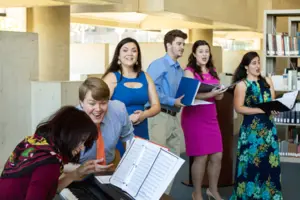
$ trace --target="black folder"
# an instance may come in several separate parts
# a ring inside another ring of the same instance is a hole
[[[289,92],[284,94],[283,97],[279,98],[269,102],[259,103],[261,104],[256,104],[256,108],[257,107],[261,109],[266,113],[271,113],[271,111],[284,112],[289,111],[294,107],[298,93],[298,91],[293,91],[295,92]]]
[[[203,93],[210,92],[215,88],[217,89],[222,87],[222,85],[220,84],[209,84],[201,83],[199,89],[198,88],[198,93]],[[233,89],[236,84],[240,82],[241,81],[236,81],[238,82],[233,83],[230,85],[223,87],[223,90],[228,89],[228,90]]]
[[[261,109],[266,113],[270,113],[272,111],[283,112],[291,110],[292,109],[288,107],[281,103],[282,102],[276,101],[270,101],[272,102],[261,103],[256,105],[257,107]]]

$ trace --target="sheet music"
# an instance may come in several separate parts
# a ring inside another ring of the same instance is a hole
[[[112,176],[110,180],[111,184],[112,184],[122,189],[124,189],[125,186],[126,188],[126,183],[130,177],[129,177],[132,172],[133,169],[134,171],[134,166],[138,160],[138,158],[142,155],[141,151],[142,152],[147,141],[141,140],[134,140],[130,148],[125,154],[121,160],[115,172]]]
[[[290,92],[283,94],[283,96],[281,98],[275,99],[280,102],[284,105],[290,109],[292,109],[295,103],[296,97],[297,99],[298,91],[292,91],[294,92]]]
[[[164,148],[160,146],[143,139],[135,138],[130,148],[126,152],[117,168],[115,172],[110,179],[110,183],[120,188],[136,199],[143,200],[158,200],[162,195],[184,162],[184,160],[170,152]]]
[[[206,104],[213,104],[213,102],[211,102],[203,100],[195,99],[193,103],[193,105],[197,105]]]
[[[146,178],[146,179],[139,191],[137,197],[136,195],[136,200],[157,200],[161,197],[183,163],[184,161],[180,158],[175,155],[168,152],[164,150],[161,150],[158,155],[153,166],[150,171]]]
[[[129,183],[127,186],[126,190],[132,197],[136,196],[145,179],[153,164],[161,148],[156,145],[150,143],[149,142],[145,148],[145,151],[143,152],[143,156],[142,158],[137,165],[134,172],[133,173],[130,180],[129,179]]]

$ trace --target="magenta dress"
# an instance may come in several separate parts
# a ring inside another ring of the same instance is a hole
[[[182,128],[184,133],[186,148],[186,152],[188,156],[200,156],[212,154],[217,153],[223,151],[222,138],[217,118],[217,112],[215,103],[211,104],[192,106],[184,107],[182,112],[181,121]],[[218,80],[208,73],[206,74],[202,74],[204,80],[197,74],[195,74],[195,79],[208,84],[218,84],[220,80]],[[215,102],[214,98],[206,99],[208,101]],[[185,69],[194,72],[192,68],[188,67]]]

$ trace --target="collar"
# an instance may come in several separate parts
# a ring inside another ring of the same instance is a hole
[[[174,61],[166,52],[166,56],[165,54],[164,59],[166,59],[167,63],[168,61],[169,66],[173,67],[178,68],[180,67],[180,63],[179,65],[178,61]]]

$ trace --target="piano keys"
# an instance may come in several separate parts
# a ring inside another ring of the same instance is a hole
[[[64,200],[122,200],[134,200],[130,196],[118,188],[112,185],[108,184],[103,184],[96,180],[95,176],[94,175],[90,175],[82,181],[78,182],[74,182],[71,184],[60,193],[60,198]]]

